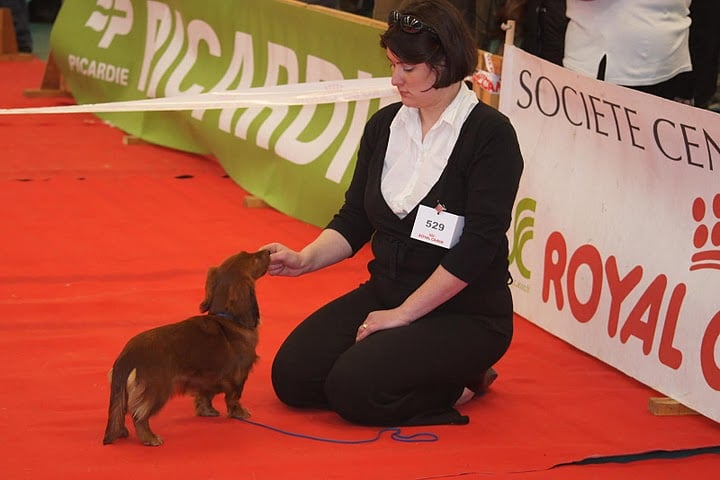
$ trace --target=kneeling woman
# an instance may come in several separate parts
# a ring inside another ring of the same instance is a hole
[[[402,101],[383,108],[370,118],[361,140],[355,170],[342,207],[316,239],[298,252],[276,242],[262,247],[271,251],[270,275],[296,276],[306,274],[348,258],[370,241],[374,257],[368,266],[369,279],[359,287],[325,305],[299,324],[280,347],[272,366],[272,380],[277,396],[286,404],[297,407],[331,409],[349,421],[360,424],[384,426],[468,423],[455,408],[490,378],[491,367],[509,348],[513,330],[513,306],[509,286],[507,233],[523,164],[515,132],[506,116],[479,101],[463,81],[475,71],[478,52],[460,13],[446,0],[415,0],[392,12],[380,42],[390,62],[393,83]]]

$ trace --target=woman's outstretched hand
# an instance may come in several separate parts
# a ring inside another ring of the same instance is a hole
[[[297,252],[280,243],[272,243],[259,248],[270,251],[270,262],[268,268],[268,274],[274,276],[288,276],[295,277],[303,274],[306,270],[302,262],[301,255]]]
[[[280,243],[271,243],[259,248],[270,251],[270,263],[268,269],[269,274],[275,276],[286,276],[295,277],[321,269],[351,256],[353,252],[351,246],[343,236],[335,230],[325,229],[310,243],[298,252]]]

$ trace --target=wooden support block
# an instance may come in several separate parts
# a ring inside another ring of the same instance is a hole
[[[648,406],[651,413],[657,416],[667,416],[690,415],[698,415],[698,413],[673,399],[666,397],[651,397],[648,402]]]
[[[49,97],[64,96],[71,97],[72,95],[69,88],[66,84],[62,75],[54,59],[52,52],[49,53],[41,85],[39,89],[25,89],[24,96],[32,98],[41,97]]]
[[[268,207],[268,204],[264,201],[261,198],[249,195],[244,198],[244,206],[247,208],[263,208]]]
[[[147,144],[150,143],[138,137],[131,135],[125,135],[123,138],[123,144],[126,145],[140,145]]]
[[[72,95],[69,91],[61,89],[25,89],[23,93],[24,96],[29,98],[52,97],[72,97]]]

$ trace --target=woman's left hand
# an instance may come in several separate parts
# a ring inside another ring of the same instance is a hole
[[[356,337],[356,342],[360,341],[372,334],[378,331],[409,325],[411,321],[404,318],[398,309],[392,309],[388,310],[380,310],[369,313],[366,319],[358,329]]]

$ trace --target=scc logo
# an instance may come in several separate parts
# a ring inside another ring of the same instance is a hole
[[[94,10],[84,25],[98,32],[103,32],[102,36],[98,44],[99,48],[108,48],[116,35],[126,35],[131,31],[133,23],[133,8],[130,0],[96,0],[96,10]]]

